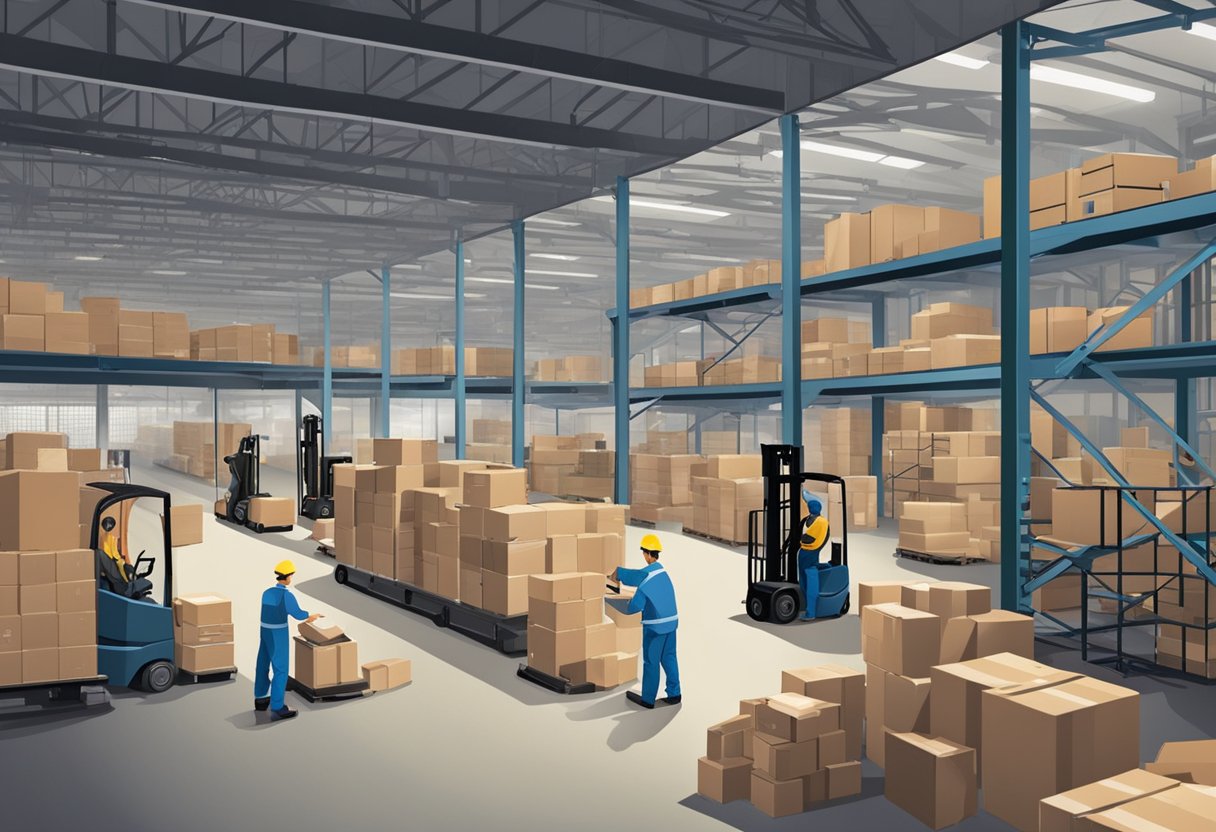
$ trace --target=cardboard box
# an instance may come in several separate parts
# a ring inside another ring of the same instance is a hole
[[[373,457],[377,465],[386,466],[405,466],[420,465],[438,462],[438,448],[435,440],[391,438],[378,438],[373,440]],[[453,484],[460,486],[459,482]]]
[[[482,545],[483,569],[510,576],[525,576],[544,571],[546,546],[545,540],[520,540],[508,542],[486,540]]]
[[[55,584],[56,594],[55,611],[62,613],[90,612],[96,610],[97,596],[97,584],[95,579],[80,581],[70,581]]]
[[[895,258],[897,245],[907,239],[917,237],[924,229],[924,209],[918,206],[888,204],[875,207],[870,213],[870,263],[881,263]]]
[[[940,651],[940,621],[937,616],[895,604],[880,604],[869,607],[863,625],[863,655],[866,661],[898,675],[919,678],[927,677],[931,666],[938,663]]]
[[[191,645],[175,643],[175,659],[179,667],[189,672],[201,674],[235,667],[235,648],[232,642],[201,645]],[[302,641],[297,639],[295,678],[302,680],[307,677],[301,676],[301,652],[298,645]]]
[[[96,652],[97,636],[95,610],[78,612],[58,613],[58,646],[63,647],[80,647],[91,646]]]
[[[21,682],[26,683],[31,683],[55,681],[59,678],[59,647],[54,647],[46,648],[24,649],[21,653]]]
[[[756,731],[753,737],[752,754],[755,769],[764,773],[774,780],[788,780],[810,775],[818,768],[818,737],[799,742],[793,742]]]
[[[825,796],[827,800],[834,800],[861,794],[862,778],[861,762],[857,761],[849,761],[829,765],[824,768],[826,772],[826,792]]]
[[[804,781],[800,778],[783,781],[775,780],[763,772],[753,769],[751,775],[750,800],[757,809],[771,817],[782,817],[800,813],[805,810]]]
[[[1104,351],[1144,348],[1153,346],[1153,321],[1150,309],[1127,324],[1117,333],[1096,349],[1095,352]],[[1122,318],[1129,307],[1121,306],[1095,310],[1089,317],[1087,326],[1090,333],[1094,332],[1101,326],[1110,326]]]
[[[840,728],[840,705],[792,693],[783,693],[770,698],[756,709],[755,726],[757,731],[791,742],[804,742]]]
[[[1086,816],[1111,809],[1140,798],[1155,794],[1177,787],[1178,781],[1138,769],[1133,769],[1105,779],[1045,798],[1039,804],[1039,832],[1070,832],[1083,828],[1083,820]]]
[[[706,755],[709,759],[717,761],[732,757],[748,757],[752,752],[752,741],[754,734],[754,721],[752,716],[741,714],[711,726],[707,730],[707,750]]]
[[[1034,626],[1031,617],[1003,610],[994,610],[978,615],[954,618],[944,623],[940,661],[944,664],[969,660],[997,654],[1009,653],[1029,659],[1033,658]]]
[[[411,664],[409,660],[399,658],[379,660],[363,664],[361,669],[363,677],[369,684],[369,689],[373,692],[377,692],[389,690],[408,684],[412,681]]]
[[[468,471],[464,476],[464,501],[470,505],[485,508],[527,504],[527,471],[523,469],[506,469],[502,470]]]
[[[23,650],[58,648],[59,637],[58,628],[59,620],[58,615],[53,609],[49,611],[37,611],[23,612],[20,617],[21,645]]]
[[[825,223],[824,229],[825,249],[825,272],[833,272],[868,265],[871,261],[871,235],[870,214],[844,213],[838,217]]]
[[[1153,154],[1131,153],[1107,153],[1089,159],[1082,163],[1079,193],[1082,197],[1115,188],[1161,189],[1163,182],[1173,179],[1178,174],[1178,160],[1174,157]]]
[[[526,614],[529,609],[529,581],[537,576],[509,576],[489,571],[482,571],[482,608],[501,615],[513,616]]]
[[[1083,676],[1062,681],[1037,681],[985,690],[982,694],[981,733],[985,810],[1025,832],[1038,830],[1038,802],[1046,797],[1135,768],[1139,760],[1139,693]]]
[[[930,731],[930,705],[931,681],[930,677],[914,678],[888,673],[883,684],[883,727],[891,731],[927,733]]]
[[[498,508],[486,509],[482,516],[482,537],[489,541],[509,541],[513,540],[542,541],[546,538],[546,513],[535,507],[526,505],[509,505]]]
[[[296,514],[296,502],[294,498],[280,497],[255,497],[250,500],[249,507],[249,517],[250,521],[268,528],[285,526],[290,527],[294,525]]]
[[[201,626],[189,624],[183,624],[175,626],[175,640],[186,645],[200,645],[232,642],[234,638],[234,624],[216,624]]]
[[[1216,740],[1199,740],[1197,741],[1169,742],[1162,744],[1155,761],[1146,765],[1148,771],[1177,781],[1193,783],[1209,786],[1216,786]]]
[[[953,581],[942,581],[928,585],[928,611],[942,619],[943,630],[948,619],[991,612],[991,588],[982,585]]]
[[[203,543],[203,506],[199,504],[184,504],[171,506],[171,546],[175,548],[185,546]],[[165,518],[161,514],[162,524]]]
[[[175,620],[179,625],[188,624],[202,626],[232,623],[232,608],[231,601],[216,595],[206,594],[195,594],[176,597],[173,603]]]
[[[75,472],[49,472],[20,470],[0,471],[0,503],[7,508],[0,517],[0,550],[15,551],[57,551],[77,548],[79,544],[79,475]],[[8,452],[12,453],[13,438],[18,434],[10,434]]]
[[[885,798],[933,829],[943,829],[977,813],[977,786],[975,774],[975,750],[940,738],[933,738],[915,733],[888,732],[885,736]]]
[[[530,623],[534,623],[554,631],[585,628],[589,626],[600,624],[603,620],[603,602],[597,598],[559,602],[551,602],[532,597],[529,601],[528,615]]]
[[[65,449],[67,445],[66,435],[61,433],[47,432],[14,432],[7,435],[5,443],[6,462],[5,467],[10,470],[38,470],[39,460],[39,451],[43,449]]]
[[[855,760],[860,759],[862,742],[862,724],[865,711],[865,673],[841,666],[829,664],[812,667],[782,671],[782,692],[792,693],[839,704],[841,708],[841,725],[846,735],[846,749],[847,759]]]
[[[1070,352],[1081,344],[1089,334],[1088,321],[1088,310],[1084,307],[1041,307],[1031,310],[1030,350],[1031,354]]]
[[[751,799],[751,783],[752,761],[745,757],[733,757],[716,760],[703,757],[698,760],[697,793],[719,803],[728,803],[738,800]]]
[[[1123,804],[1113,809],[1089,815],[1083,819],[1082,824],[1086,830],[1118,830],[1122,832],[1140,832],[1162,830],[1205,830],[1211,826],[1211,820],[1216,812],[1216,791],[1209,787],[1181,783],[1177,788],[1167,790]]]

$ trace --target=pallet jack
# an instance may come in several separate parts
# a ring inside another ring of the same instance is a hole
[[[352,462],[352,456],[325,456],[322,420],[318,415],[304,416],[299,444],[299,462],[301,469],[299,492],[299,515],[315,520],[334,517],[333,480],[333,466]]]
[[[847,524],[830,530],[830,561],[819,565],[819,593],[817,598],[804,599],[797,579],[803,483],[816,482],[840,489],[841,517],[849,517],[844,479],[838,475],[802,472],[802,447],[786,445],[761,445],[765,495],[763,508],[749,514],[747,614],[754,620],[785,624],[795,620],[804,609],[815,618],[834,618],[847,614],[850,605]]]
[[[517,670],[518,677],[538,685],[556,693],[564,695],[579,695],[597,692],[597,688],[592,682],[574,682],[564,677],[550,674],[531,666],[526,661],[519,664]],[[620,585],[608,582],[605,587],[610,596],[615,594],[618,598],[606,597],[605,602],[624,601],[627,606],[628,598],[620,598]]]
[[[272,495],[260,492],[260,435],[252,434],[242,438],[235,453],[224,457],[224,461],[229,466],[231,477],[223,512],[216,512],[216,518],[238,525],[244,526],[258,533],[291,531],[293,525],[269,526],[252,522],[249,518],[250,500],[255,497],[268,497]]]

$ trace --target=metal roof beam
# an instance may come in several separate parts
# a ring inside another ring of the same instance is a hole
[[[0,66],[37,75],[100,83],[122,88],[169,93],[195,99],[247,105],[266,109],[373,121],[476,138],[533,144],[544,148],[573,147],[610,150],[668,158],[683,158],[702,150],[704,142],[633,134],[494,113],[469,111],[436,105],[249,77],[119,55],[109,55],[90,49],[4,34],[0,36]]]
[[[414,53],[642,93],[714,105],[776,114],[786,109],[783,92],[672,71],[582,52],[525,42],[411,20],[293,0],[131,0],[139,4],[216,17],[261,26],[383,48],[404,50]]]

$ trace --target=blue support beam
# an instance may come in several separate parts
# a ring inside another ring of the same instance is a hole
[[[884,486],[882,439],[885,429],[885,398],[881,396],[873,396],[871,402],[871,473],[876,479],[877,502],[879,515],[883,513],[885,491]],[[879,294],[872,300],[871,313],[872,345],[877,349],[886,346],[886,309],[885,296]]]
[[[455,459],[464,459],[466,455],[467,395],[465,358],[465,269],[463,240],[458,238],[455,248],[455,370],[454,389],[455,415]]]
[[[323,354],[323,365],[321,399],[323,438],[326,449],[332,449],[332,403],[333,383],[331,329],[331,279],[324,279],[322,283]]]
[[[800,132],[797,114],[787,114],[780,117],[780,130],[782,142],[782,241],[781,249],[782,279],[781,285],[782,333],[782,444],[801,446],[803,413],[801,374],[801,287]]]
[[[1029,151],[1030,141],[1029,36],[1023,23],[1019,21],[1008,24],[1002,29],[1001,172],[1001,464],[1000,544],[1001,548],[1000,599],[1003,609],[1018,610],[1022,606],[1019,586],[1022,563],[1022,524],[1028,492],[1030,461],[1029,263],[1030,245],[1029,212]]]
[[[512,429],[512,460],[515,467],[523,467],[525,461],[524,408],[526,387],[525,372],[525,282],[526,276],[525,253],[525,227],[523,221],[516,221],[512,224],[514,293],[513,314]]]
[[[1191,379],[1182,378],[1176,381],[1174,411],[1174,431],[1186,444],[1192,441],[1192,413],[1194,409],[1195,393],[1195,382]],[[1194,288],[1192,275],[1188,274],[1180,281],[1178,300],[1178,324],[1179,342],[1190,343],[1193,338],[1193,310]],[[1185,466],[1181,465],[1175,445],[1175,468],[1184,479]]]
[[[622,313],[612,319],[612,338],[615,464],[614,500],[617,504],[629,503],[630,401],[629,390],[630,336],[629,296],[630,292],[630,227],[629,180],[618,176],[616,184],[615,221],[616,246],[615,251],[615,305]]]
[[[391,390],[390,386],[392,369],[391,306],[391,270],[389,265],[382,266],[380,279],[382,286],[381,353],[380,382],[379,436],[386,438],[391,436]]]

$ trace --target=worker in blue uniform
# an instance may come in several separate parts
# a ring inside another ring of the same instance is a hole
[[[668,704],[679,704],[682,700],[676,649],[678,618],[674,588],[670,576],[658,561],[662,548],[658,535],[646,534],[641,543],[641,550],[647,565],[639,569],[616,568],[612,577],[624,585],[636,587],[636,591],[626,610],[628,614],[640,613],[643,630],[642,650],[643,658],[642,692],[627,691],[626,696],[629,701],[648,709],[654,708],[659,685],[660,666],[666,677],[666,697],[662,700]]]
[[[272,722],[297,716],[297,711],[286,707],[284,699],[289,669],[290,634],[288,628],[288,617],[311,623],[322,615],[311,614],[301,609],[293,593],[288,589],[296,570],[293,561],[285,560],[275,566],[276,583],[262,594],[260,626],[260,640],[255,672],[254,706],[257,711],[270,710]],[[273,680],[269,673],[273,668]]]
[[[805,490],[802,493],[808,513],[802,524],[799,542],[798,561],[798,579],[805,605],[802,620],[811,620],[816,618],[816,609],[819,593],[819,573],[820,553],[828,541],[830,531],[828,519],[822,515],[822,503]]]

